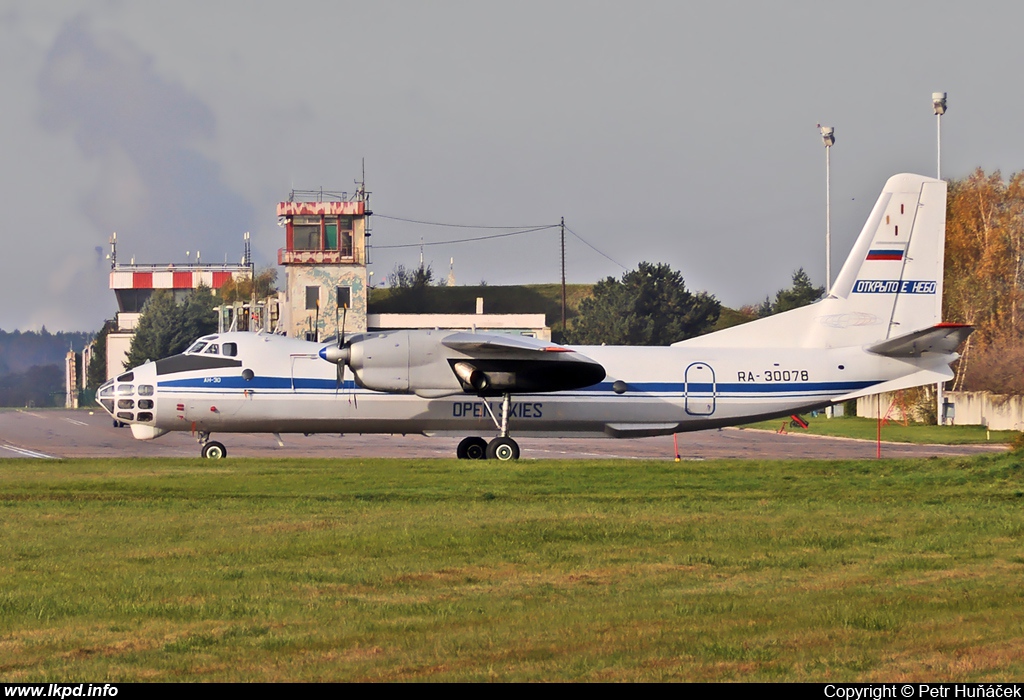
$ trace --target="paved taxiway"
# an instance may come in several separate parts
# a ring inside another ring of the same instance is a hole
[[[189,433],[171,433],[152,441],[136,441],[128,428],[114,428],[108,415],[99,410],[24,410],[0,411],[0,458],[159,457],[199,457],[199,445]],[[414,435],[283,435],[284,447],[278,446],[274,437],[264,434],[215,434],[214,438],[225,444],[230,457],[396,457],[453,458],[458,438],[430,438]],[[679,434],[679,448],[683,459],[859,459],[874,458],[876,450],[875,442],[810,436],[797,433],[781,435],[759,430],[727,429]],[[523,458],[574,459],[612,458],[627,459],[674,459],[672,436],[626,440],[570,438],[550,439],[515,436],[521,447]],[[883,443],[882,457],[918,457],[978,454],[1006,448],[999,446],[942,446]]]

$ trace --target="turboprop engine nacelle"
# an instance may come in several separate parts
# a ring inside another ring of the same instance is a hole
[[[530,338],[433,330],[402,330],[353,336],[343,347],[327,346],[320,351],[320,357],[330,362],[347,365],[352,371],[358,384],[367,389],[391,393],[415,393],[427,398],[466,393],[495,397],[504,393],[526,393],[568,390],[596,384],[604,378],[606,372],[600,365],[563,347]]]

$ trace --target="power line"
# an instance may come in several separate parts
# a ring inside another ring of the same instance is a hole
[[[501,238],[557,228],[564,224],[555,224],[531,227],[515,226],[482,226],[436,222],[384,215],[375,213],[374,216],[385,219],[421,225],[483,230],[504,230],[509,232],[504,233],[434,242],[372,246],[376,250],[410,248],[454,244]],[[596,247],[566,225],[564,228],[579,240],[598,254],[625,270],[628,268]]]
[[[424,225],[458,228],[501,230],[522,229],[529,228],[533,230],[540,230],[557,226],[557,224],[544,226],[485,226],[458,224],[435,222],[383,215],[375,212],[373,216],[380,218],[409,223]]]
[[[455,239],[440,241],[419,243],[388,245],[374,245],[373,249],[377,250],[384,249],[414,248],[419,247],[443,245],[461,243],[514,236],[548,229],[557,228],[558,224],[502,233],[461,239]],[[482,228],[507,228],[505,227],[479,227]]]
[[[626,266],[612,258],[587,241],[566,225],[565,230],[569,231],[575,237],[593,250],[608,260],[617,265],[625,270],[629,270]]]

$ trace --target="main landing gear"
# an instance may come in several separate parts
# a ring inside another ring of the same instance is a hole
[[[214,441],[209,441],[210,433],[201,431],[197,435],[197,439],[201,446],[201,457],[207,459],[222,459],[227,457],[227,450],[224,444]]]
[[[508,423],[511,412],[511,394],[504,394],[502,402],[501,419],[497,418],[488,403],[484,400],[484,405],[500,434],[488,443],[481,437],[467,437],[460,442],[457,451],[457,458],[462,459],[495,459],[501,461],[517,460],[520,456],[520,449],[516,441],[509,437]]]

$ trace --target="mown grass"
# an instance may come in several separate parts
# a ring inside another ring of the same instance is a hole
[[[889,421],[883,425],[881,435],[883,441],[922,444],[962,445],[967,444],[1010,444],[1022,434],[1017,431],[989,431],[983,426],[937,426],[911,422],[905,426],[901,422]],[[815,417],[802,415],[809,425],[807,430],[791,426],[789,419],[776,419],[750,424],[742,427],[777,431],[784,423],[789,432],[838,437],[846,437],[873,441],[877,439],[877,420],[872,418],[846,417],[826,418],[823,413]]]
[[[521,462],[513,465],[432,460],[236,460],[214,463],[191,460],[0,461],[0,679],[5,681],[110,680],[846,680],[1008,680],[1024,672],[1024,457],[1011,453],[974,458],[865,462]]]

